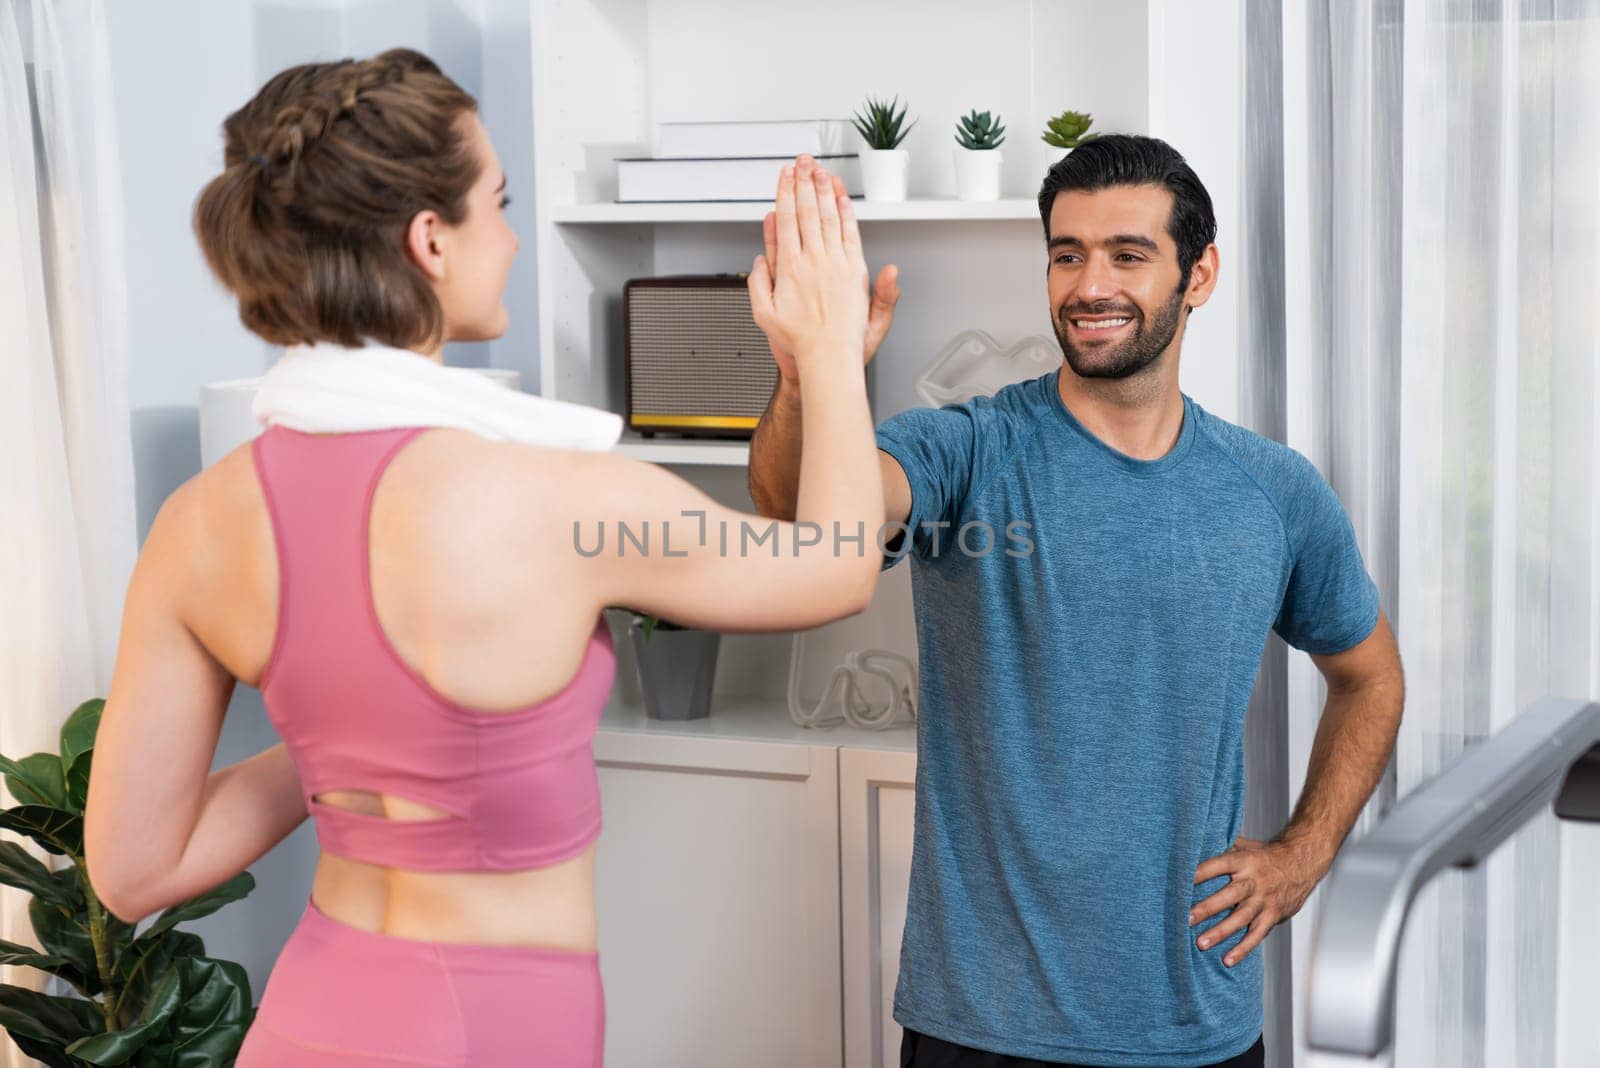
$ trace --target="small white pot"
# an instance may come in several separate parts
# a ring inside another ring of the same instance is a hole
[[[991,201],[999,199],[1002,153],[996,149],[969,149],[958,146],[955,150],[956,184],[958,199],[965,201]]]
[[[864,195],[867,201],[903,201],[907,199],[907,184],[909,160],[909,152],[904,149],[880,150],[864,148],[859,151]]]

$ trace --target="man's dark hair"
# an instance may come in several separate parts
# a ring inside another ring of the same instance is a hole
[[[1047,241],[1050,236],[1050,217],[1056,194],[1063,191],[1091,192],[1115,186],[1155,185],[1166,189],[1172,195],[1173,205],[1168,222],[1168,233],[1176,245],[1181,277],[1180,285],[1187,286],[1191,267],[1215,238],[1216,224],[1210,195],[1181,154],[1157,137],[1109,133],[1082,144],[1050,168],[1040,190],[1038,201]]]

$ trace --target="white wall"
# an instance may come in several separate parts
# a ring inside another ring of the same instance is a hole
[[[1186,329],[1180,373],[1182,388],[1211,413],[1231,422],[1239,422],[1240,343],[1242,338],[1245,235],[1242,226],[1244,187],[1243,115],[1244,111],[1243,0],[1215,0],[1201,5],[1172,0],[1149,0],[1147,18],[1149,47],[1148,134],[1170,142],[1187,160],[1210,193],[1216,218],[1220,267],[1217,285],[1209,302],[1192,316]]]
[[[141,541],[160,502],[200,468],[197,404],[199,387],[206,382],[262,373],[274,351],[239,325],[235,302],[211,278],[190,228],[190,211],[200,188],[221,168],[221,122],[276,72],[294,63],[367,55],[401,44],[426,52],[480,101],[481,113],[508,172],[513,201],[508,214],[525,241],[507,284],[512,330],[492,344],[451,346],[446,360],[455,365],[508,367],[520,371],[525,388],[537,389],[536,280],[532,236],[531,83],[527,3],[504,0],[300,0],[296,2],[168,0],[158,18],[144,4],[107,3],[126,212],[129,301],[129,381]],[[251,869],[259,884],[252,896],[192,925],[215,955],[239,961],[248,971],[257,1000],[275,958],[304,905],[316,859],[316,839],[309,821]],[[214,767],[231,763],[278,742],[255,689],[240,686],[229,710]]]

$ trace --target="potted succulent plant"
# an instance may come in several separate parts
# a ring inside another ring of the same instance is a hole
[[[1045,144],[1056,150],[1051,159],[1052,164],[1063,158],[1073,149],[1100,135],[1087,133],[1094,120],[1090,114],[1068,110],[1048,120],[1041,137]]]
[[[60,978],[82,996],[58,996],[11,984],[0,985],[0,1022],[21,1052],[48,1065],[231,1066],[255,1014],[248,977],[238,963],[207,957],[201,937],[175,928],[178,923],[203,917],[251,893],[255,879],[245,871],[206,893],[166,909],[141,933],[106,910],[94,893],[84,860],[83,816],[95,738],[104,702],[96,699],[79,706],[61,728],[59,754],[37,752],[17,761],[0,755],[0,768],[15,805],[0,812],[0,827],[33,839],[47,852],[71,862],[58,870],[46,866],[17,842],[0,841],[0,882],[32,893],[27,913],[42,950],[0,940],[0,963],[34,967]]]
[[[1004,139],[1005,129],[998,115],[993,116],[987,111],[980,113],[975,109],[957,122],[955,136],[958,146],[956,150],[956,175],[957,197],[962,200],[998,200],[1000,193],[1000,174],[1002,155],[998,149]]]
[[[865,199],[869,201],[904,201],[907,197],[909,152],[898,147],[916,123],[904,124],[906,109],[896,97],[889,102],[868,98],[862,111],[855,112],[853,123],[865,142],[860,158]]]
[[[709,716],[712,688],[720,642],[720,633],[681,626],[648,613],[624,608],[630,617],[629,636],[638,666],[639,679],[647,717],[667,720],[685,720]]]

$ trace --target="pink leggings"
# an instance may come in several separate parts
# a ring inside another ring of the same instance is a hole
[[[555,1068],[600,1068],[603,1062],[604,1004],[597,954],[514,946],[431,942],[370,932],[343,923],[322,912],[308,896],[306,909],[275,964],[236,1063],[237,1068],[320,1068],[338,1065],[476,1066],[540,1065]]]

